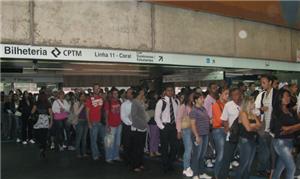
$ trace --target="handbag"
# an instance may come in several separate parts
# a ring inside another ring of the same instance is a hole
[[[62,120],[68,118],[68,115],[69,113],[65,111],[64,112],[56,113],[54,113],[54,119],[58,120]],[[61,103],[58,101],[59,105],[62,107]]]
[[[229,142],[232,143],[238,143],[240,134],[240,128],[239,121],[239,117],[237,117],[234,121],[230,129]]]

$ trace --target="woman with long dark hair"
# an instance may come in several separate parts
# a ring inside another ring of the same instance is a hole
[[[24,145],[28,143],[27,142],[34,144],[35,142],[33,139],[33,127],[32,120],[29,119],[29,117],[31,113],[33,107],[33,103],[31,98],[29,97],[29,93],[26,91],[24,91],[23,93],[22,102],[21,100],[20,110],[22,114],[21,118],[22,120],[22,140]]]
[[[51,128],[53,123],[52,116],[52,112],[51,105],[48,100],[47,95],[43,92],[41,92],[38,97],[38,99],[33,108],[31,113],[33,118],[33,115],[37,117],[37,121],[34,125],[33,128],[34,128],[36,140],[39,145],[40,153],[40,157],[45,158],[45,153],[47,145],[47,136],[49,128]]]
[[[297,115],[292,109],[289,105],[291,101],[291,93],[287,90],[283,89],[279,91],[279,93],[275,99],[275,103],[274,108],[272,114],[272,118],[270,126],[271,131],[275,136],[272,142],[273,146],[278,157],[276,163],[276,167],[273,174],[272,179],[279,179],[284,169],[286,169],[286,179],[293,179],[296,169],[292,154],[293,144],[293,140],[295,136],[295,131],[291,130],[286,130],[286,128],[292,128],[299,125],[300,121],[297,116]]]
[[[183,165],[184,171],[183,169],[183,174],[188,177],[192,177],[193,176],[193,172],[191,168],[191,164],[192,146],[192,141],[191,120],[189,116],[190,112],[192,111],[193,103],[193,99],[194,93],[191,91],[185,95],[183,102],[179,108],[178,111],[176,120],[177,136],[178,139],[183,139],[184,148],[183,161]]]

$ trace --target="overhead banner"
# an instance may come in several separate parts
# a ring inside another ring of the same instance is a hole
[[[0,55],[1,58],[19,59],[54,60],[59,61],[70,61],[93,62],[127,63],[149,64],[164,65],[189,66],[196,67],[210,67],[233,68],[259,69],[268,70],[293,71],[300,71],[300,63],[277,61],[258,59],[241,58],[219,57],[215,56],[193,55],[147,52],[120,50],[100,49],[86,48],[73,48],[59,47],[22,45],[10,44],[1,44]]]

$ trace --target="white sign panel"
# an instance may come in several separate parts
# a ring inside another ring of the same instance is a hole
[[[136,51],[117,50],[84,48],[71,48],[59,47],[37,46],[24,45],[6,44],[0,44],[0,58],[26,59],[49,60],[57,60],[94,62],[130,63],[148,64],[171,65],[181,66],[204,67],[238,68],[270,70],[291,71],[300,71],[300,63],[277,61],[239,58],[221,57],[214,56],[194,55],[175,54],[165,53],[144,52]],[[297,59],[299,59],[299,51],[298,49]]]
[[[297,62],[300,62],[300,49],[298,49],[297,52]]]

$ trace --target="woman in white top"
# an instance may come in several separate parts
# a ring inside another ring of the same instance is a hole
[[[68,102],[64,99],[64,93],[63,91],[59,91],[58,95],[58,99],[54,101],[53,105],[52,106],[52,110],[54,115],[54,119],[55,137],[55,142],[57,146],[58,146],[60,151],[63,151],[66,146],[64,142],[67,140],[65,139],[64,138],[64,130],[67,130],[66,125],[67,119],[69,114],[70,106]]]

